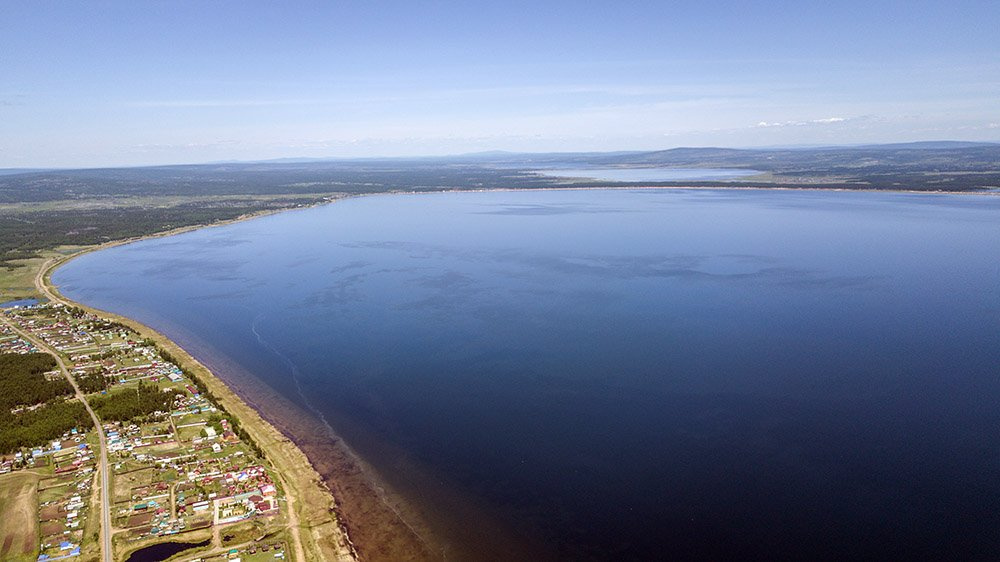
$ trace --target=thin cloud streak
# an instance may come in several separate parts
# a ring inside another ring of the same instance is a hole
[[[696,99],[738,99],[756,97],[768,92],[802,87],[798,85],[755,84],[681,85],[602,84],[538,85],[458,88],[416,91],[393,95],[349,94],[328,97],[277,99],[168,99],[125,102],[127,106],[141,108],[185,108],[299,106],[312,106],[342,104],[384,103],[485,97],[506,98],[520,98],[579,95],[631,98],[655,97],[668,98],[663,101],[682,101]]]
[[[774,122],[760,121],[754,127],[761,128],[786,127],[793,126],[824,125],[842,123],[849,120],[847,118],[839,117],[830,117],[828,118],[816,119],[804,121],[794,121]]]

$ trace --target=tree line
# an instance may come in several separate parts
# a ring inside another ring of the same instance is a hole
[[[98,396],[88,400],[101,420],[123,422],[143,418],[157,411],[166,412],[171,410],[175,397],[173,392],[165,392],[156,385],[148,385],[140,382],[135,389],[124,389],[111,394]]]
[[[56,368],[56,361],[51,355],[44,353],[25,354],[0,354],[0,453],[8,453],[19,449],[39,446],[59,437],[72,428],[85,429],[92,427],[92,421],[83,404],[75,400],[65,400],[73,392],[72,388],[62,376],[48,380],[43,374]],[[20,406],[37,406],[31,409],[22,409],[16,414],[11,411]]]
[[[208,400],[221,412],[227,414],[230,424],[230,428],[237,437],[244,443],[259,457],[263,459],[266,458],[262,449],[242,426],[237,418],[231,414],[222,406],[214,395],[207,387],[201,379],[196,376],[193,372],[186,368],[169,353],[154,344],[155,348],[163,360],[178,366],[181,370],[184,376],[192,382],[201,396]]]
[[[87,430],[93,426],[92,420],[82,403],[76,400],[52,402],[33,410],[23,411],[16,415],[12,414],[7,410],[0,411],[0,453],[8,453],[23,448],[30,448],[43,445],[62,436],[66,432],[72,429]]]
[[[67,380],[63,377],[49,379],[43,374],[56,368],[56,359],[47,353],[38,353],[20,354],[8,353],[0,355],[0,409],[9,410],[20,405],[33,405],[48,402],[55,398],[73,394],[73,389]]]

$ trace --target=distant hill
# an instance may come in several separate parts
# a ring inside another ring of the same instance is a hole
[[[535,173],[538,169],[604,167],[637,168],[666,167],[701,168],[730,168],[759,171],[768,174],[720,182],[641,182],[645,185],[730,186],[735,180],[742,185],[765,187],[825,187],[851,189],[895,189],[937,191],[965,191],[1000,188],[1000,144],[938,141],[865,146],[780,149],[739,149],[712,147],[687,147],[645,152],[519,154],[495,151],[446,157],[343,159],[284,159],[265,161],[145,167],[39,171],[9,170],[0,175],[0,203],[85,199],[130,196],[207,196],[311,194],[506,188],[535,188],[561,186],[635,185],[618,182],[553,178]]]
[[[1000,144],[974,143],[944,143],[936,142],[881,145],[866,147],[836,147],[805,149],[737,149],[713,148],[682,148],[597,159],[603,165],[635,166],[733,167],[783,173],[800,173],[811,172],[819,175],[867,173],[938,172],[1000,172]]]
[[[916,142],[867,145],[860,146],[860,148],[904,149],[946,149],[963,148],[1000,146],[1000,143],[959,141],[920,141]]]
[[[54,169],[51,168],[0,168],[0,176],[7,175],[11,175],[27,173],[31,173],[49,171]]]

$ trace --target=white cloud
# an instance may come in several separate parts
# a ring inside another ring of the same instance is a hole
[[[131,150],[135,152],[150,152],[165,151],[213,149],[234,147],[245,143],[238,140],[215,140],[217,141],[201,142],[175,143],[147,143],[137,144],[131,147]]]
[[[838,117],[830,117],[825,118],[801,121],[788,121],[774,122],[760,121],[753,127],[760,128],[785,127],[798,126],[819,125],[834,124],[848,121],[848,118]]]
[[[402,90],[378,89],[361,93],[348,90],[324,93],[315,97],[269,98],[211,98],[135,100],[125,102],[125,106],[139,108],[228,108],[287,106],[314,106],[347,105],[352,106],[395,103],[413,103],[448,100],[463,101],[470,103],[480,103],[484,100],[538,99],[560,96],[576,96],[582,99],[587,96],[593,96],[631,100],[637,98],[656,98],[666,101],[685,101],[701,99],[716,99],[731,100],[751,97],[752,93],[737,95],[732,94],[732,88],[706,84],[677,85],[611,84],[590,84],[523,85],[457,88],[411,88]],[[750,83],[751,92],[759,91],[760,87]]]
[[[299,105],[312,105],[324,102],[312,100],[263,100],[243,99],[227,100],[220,99],[216,100],[157,100],[151,101],[129,102],[127,106],[142,108],[204,108],[227,107],[253,107]]]

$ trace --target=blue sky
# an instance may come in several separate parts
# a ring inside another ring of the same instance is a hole
[[[129,165],[304,156],[432,155],[490,150],[549,151],[660,149],[681,146],[766,146],[800,144],[839,144],[940,139],[1000,141],[1000,10],[997,2],[545,2],[91,2],[27,2],[0,0],[0,167]]]

